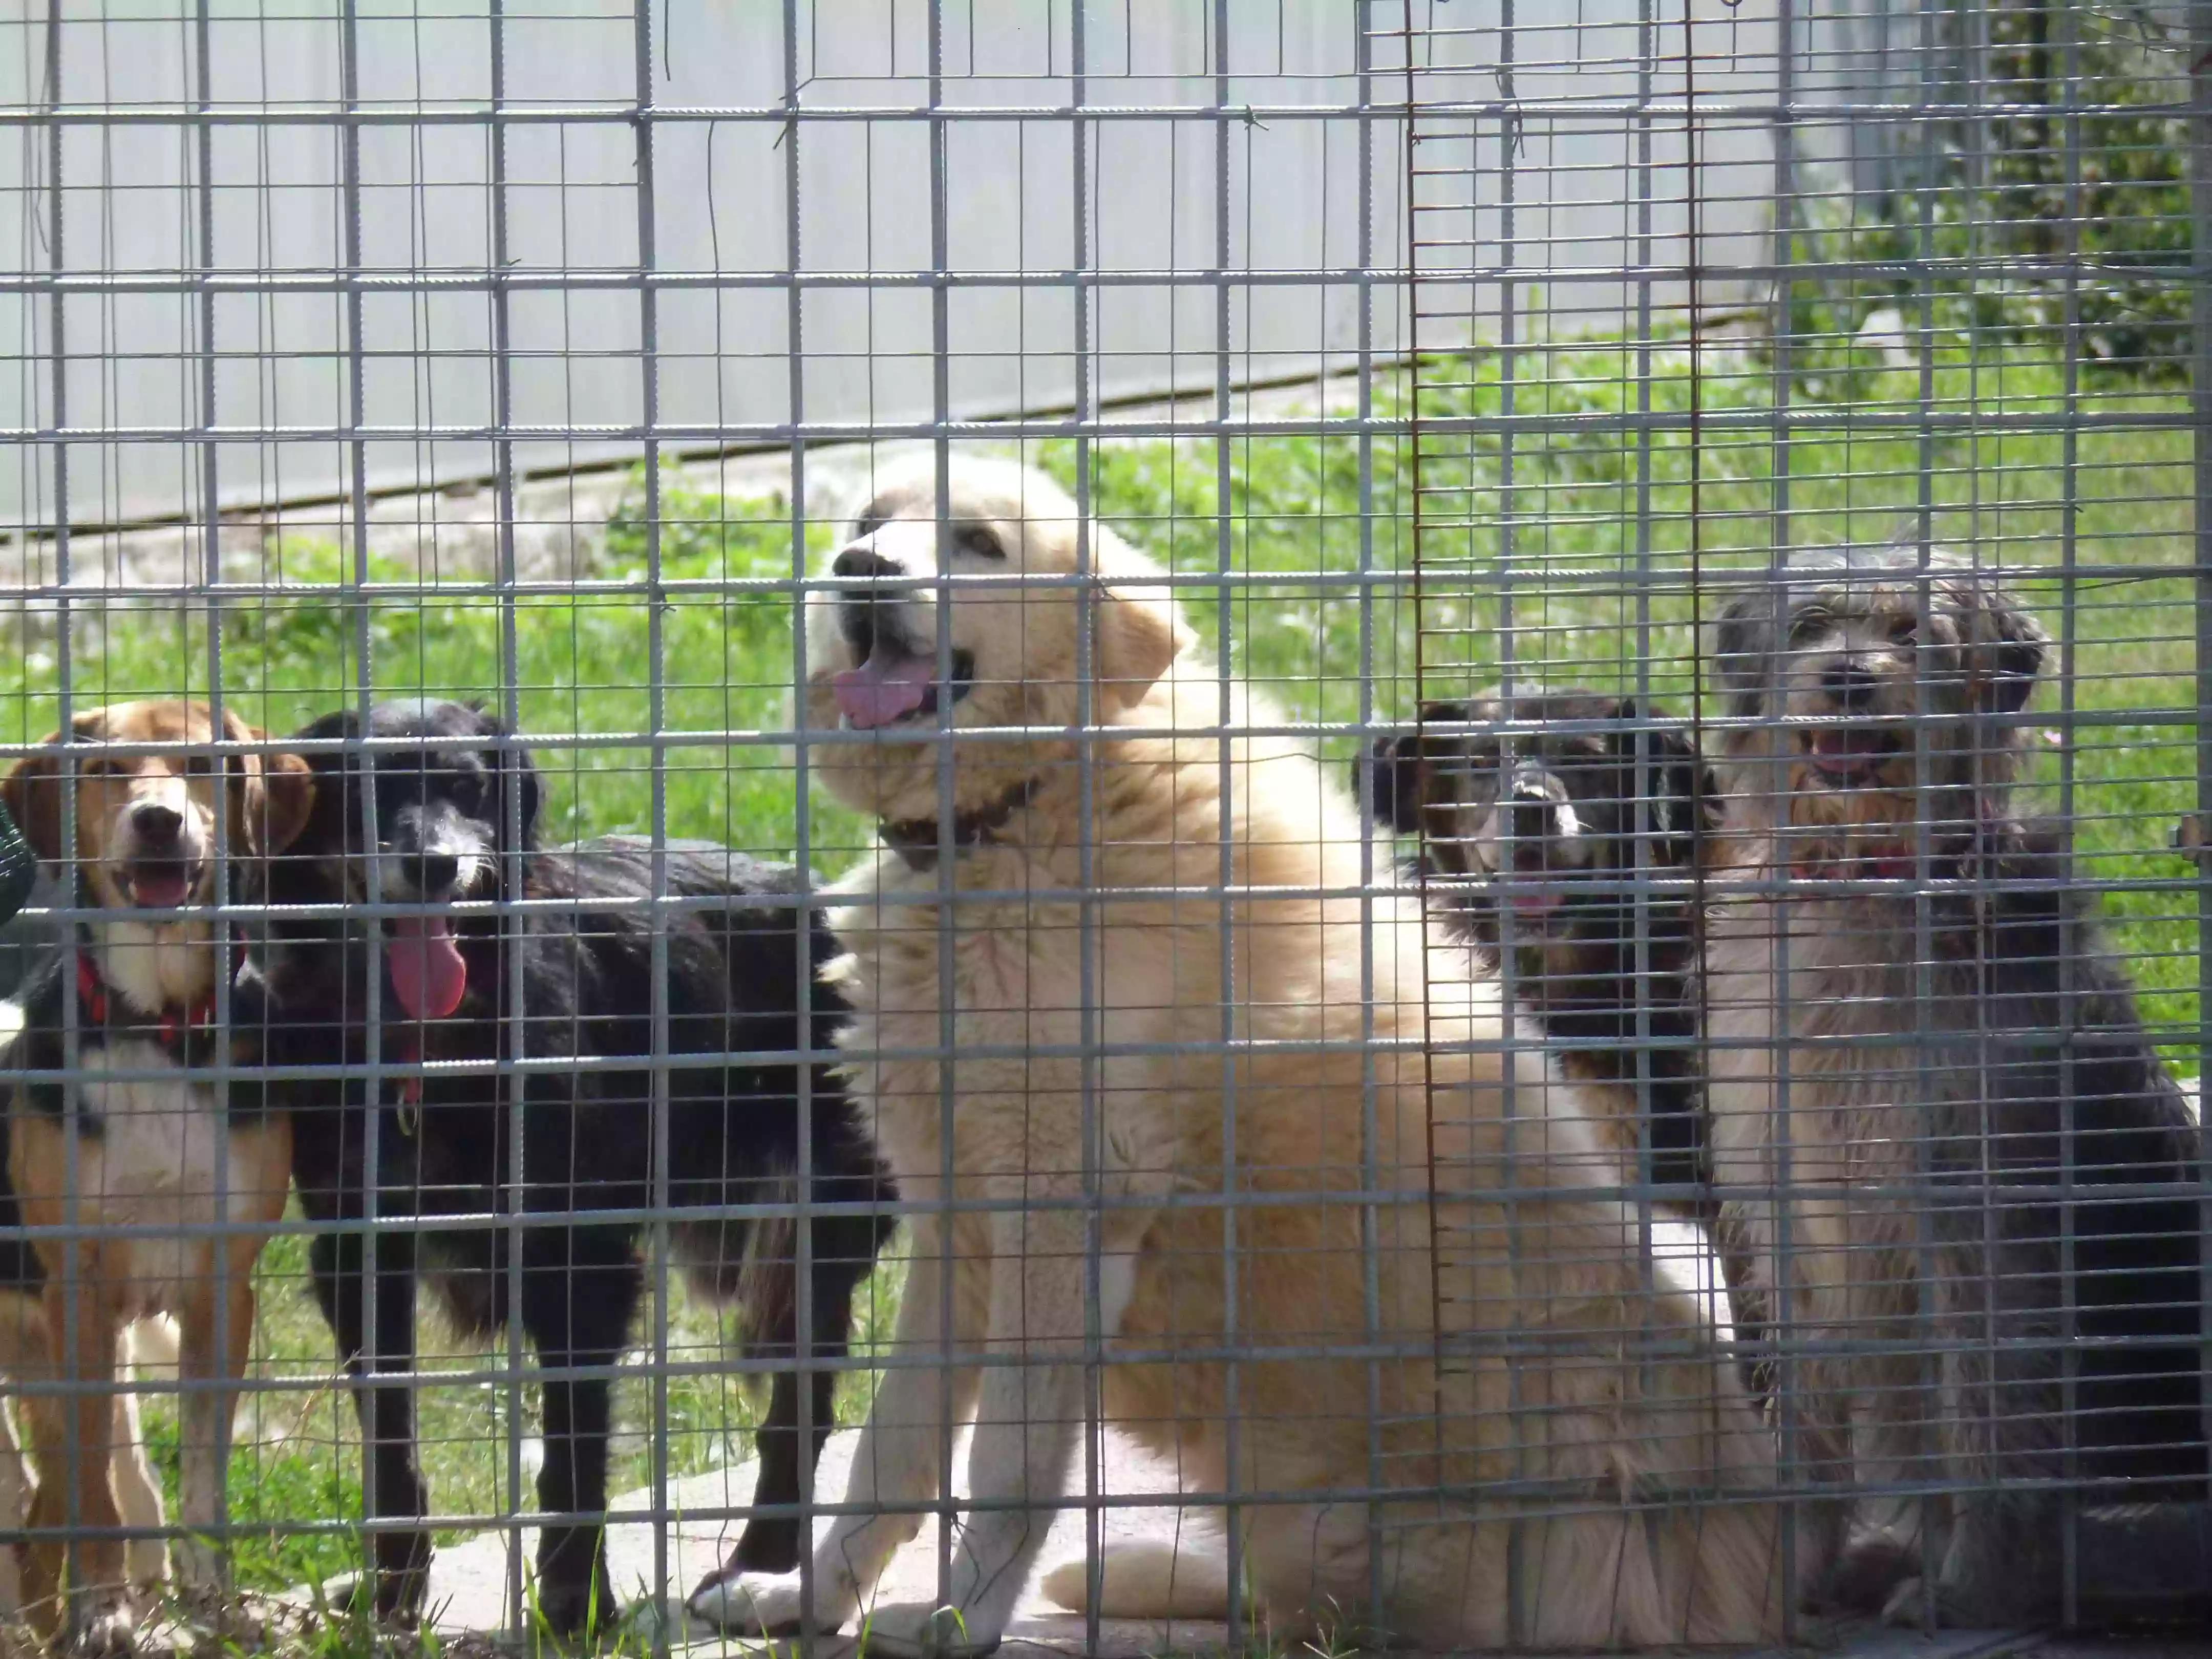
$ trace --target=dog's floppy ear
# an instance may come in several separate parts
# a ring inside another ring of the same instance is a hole
[[[1155,573],[1150,564],[1102,529],[1093,530],[1097,574],[1094,669],[1103,713],[1119,712],[1138,702],[1196,638],[1182,617],[1170,588],[1147,584],[1144,577]]]
[[[1375,823],[1404,833],[1407,830],[1408,793],[1400,774],[1413,764],[1417,737],[1410,732],[1378,737],[1354,764],[1355,791],[1363,779],[1370,790]]]
[[[513,738],[502,722],[486,718],[496,737],[487,757],[492,763],[502,790],[514,789],[519,801],[520,850],[531,851],[537,848],[538,821],[541,805],[541,787],[529,749]],[[503,799],[497,805],[495,824],[498,834],[505,834],[506,810]]]
[[[1360,763],[1370,779],[1376,823],[1405,835],[1419,831],[1425,798],[1426,763],[1453,740],[1432,738],[1418,728],[1376,738],[1370,753]],[[1419,719],[1422,723],[1462,722],[1468,717],[1465,704],[1437,702],[1424,704]]]
[[[1961,585],[1960,604],[1966,612],[1965,630],[1971,643],[1970,667],[1977,703],[1984,713],[2017,714],[2027,704],[2042,672],[2049,643],[2049,634],[2017,601],[1990,583],[1972,580]]]
[[[62,792],[58,785],[58,758],[52,754],[32,753],[20,758],[0,784],[0,799],[40,862],[52,865],[62,862],[61,822]]]
[[[1735,713],[1755,713],[1756,700],[1766,680],[1764,659],[1770,647],[1776,597],[1768,587],[1750,588],[1734,599],[1723,612],[1715,629],[1714,668],[1718,685],[1736,703]]]
[[[307,821],[316,796],[315,775],[302,757],[289,753],[241,755],[235,768],[225,769],[234,845],[257,855],[280,854],[295,841]],[[239,742],[261,741],[266,734],[244,722],[227,707],[223,714],[226,740]]]
[[[287,847],[322,855],[336,855],[358,841],[357,800],[351,787],[352,771],[361,757],[356,750],[318,748],[297,757],[308,769],[312,779],[312,793],[307,814]],[[320,717],[293,735],[295,740],[329,741],[358,737],[362,726],[352,710],[339,710]]]
[[[60,786],[61,757],[52,750],[64,736],[58,729],[46,738],[42,750],[21,757],[0,783],[0,798],[37,857],[46,865],[58,866],[68,861],[68,851],[62,846],[62,789]],[[94,738],[102,734],[98,714],[84,714],[74,718],[71,727],[77,739]]]
[[[1654,825],[1667,837],[1662,850],[1668,864],[1686,866],[1695,861],[1700,836],[1718,832],[1723,820],[1723,801],[1717,778],[1685,729],[1670,727],[1656,734],[1659,751],[1665,764],[1653,774],[1658,796],[1653,816]]]
[[[295,739],[325,742],[331,740],[357,738],[361,732],[359,719],[351,709],[344,709],[324,715],[294,734]],[[354,757],[354,750],[319,749],[306,754],[305,762],[319,777],[343,771]]]
[[[539,780],[528,750],[517,745],[511,750],[514,777],[520,792],[523,848],[535,849],[541,799]]]
[[[1700,834],[1714,832],[1720,827],[1722,802],[1716,779],[1705,763],[1686,726],[1672,723],[1656,727],[1634,725],[1646,718],[1644,706],[1636,698],[1621,699],[1607,714],[1624,722],[1613,735],[1614,754],[1632,765],[1640,753],[1649,757],[1650,766],[1641,783],[1650,793],[1650,830],[1653,836],[1653,862],[1679,867],[1693,861]]]
[[[1613,732],[1613,755],[1625,765],[1634,765],[1640,757],[1649,762],[1639,775],[1632,772],[1627,787],[1650,795],[1650,817],[1632,811],[1624,822],[1632,830],[1648,826],[1652,840],[1652,863],[1679,868],[1697,856],[1697,836],[1721,828],[1721,792],[1685,727],[1673,726],[1641,726],[1647,710],[1636,696],[1625,696],[1605,711],[1604,718],[1622,721]]]

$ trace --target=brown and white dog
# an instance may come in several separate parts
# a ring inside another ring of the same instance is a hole
[[[276,853],[295,835],[313,799],[311,773],[297,756],[208,752],[218,734],[211,710],[197,702],[131,702],[76,715],[65,752],[58,732],[14,767],[0,793],[40,857],[70,878],[79,912],[74,949],[58,952],[26,988],[17,1083],[5,1127],[11,1193],[35,1248],[19,1253],[12,1292],[39,1300],[40,1320],[24,1320],[16,1372],[60,1384],[30,1399],[27,1436],[39,1478],[21,1565],[26,1612],[43,1636],[70,1626],[81,1648],[126,1650],[141,1614],[129,1577],[135,1563],[121,1538],[111,1425],[117,1413],[118,1339],[131,1321],[169,1313],[180,1327],[181,1510],[191,1534],[175,1551],[180,1580],[190,1588],[221,1589],[223,1454],[255,1321],[252,1268],[285,1203],[291,1156],[288,1120],[259,1110],[259,1089],[207,1075],[225,1059],[215,1019],[219,983],[232,975],[232,951],[213,913],[220,862]],[[64,840],[64,767],[75,764],[75,836]],[[74,1103],[64,1084],[71,1000],[76,1045]],[[220,736],[233,744],[263,737],[226,712]]]

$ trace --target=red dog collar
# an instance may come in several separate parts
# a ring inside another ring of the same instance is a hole
[[[212,987],[206,994],[183,1009],[166,1008],[157,1020],[162,1042],[172,1047],[182,1047],[191,1031],[213,1027],[216,1018],[216,995]],[[80,946],[76,957],[78,993],[93,1024],[105,1028],[109,1023],[111,1004],[106,986],[95,966],[91,951]]]

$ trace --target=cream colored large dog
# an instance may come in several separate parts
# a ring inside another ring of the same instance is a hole
[[[1634,1213],[1601,1193],[1612,1167],[1575,1097],[1527,1050],[1507,1061],[1496,989],[1455,954],[1426,963],[1411,900],[1356,892],[1388,856],[1366,848],[1352,804],[1292,742],[1221,733],[1281,722],[1204,659],[1153,568],[1034,472],[961,465],[941,516],[928,473],[887,484],[865,512],[810,610],[805,718],[827,787],[881,822],[884,845],[843,884],[835,925],[852,951],[832,970],[860,1012],[846,1038],[848,1073],[915,1217],[896,1350],[856,1455],[846,1505],[814,1558],[812,1621],[831,1629],[866,1614],[871,1647],[895,1653],[989,1650],[1031,1571],[1085,1430],[1086,1332],[1103,1340],[1106,1418],[1178,1465],[1191,1494],[1266,1494],[1238,1509],[1249,1587],[1274,1630],[1392,1637],[1436,1648],[1753,1643],[1778,1632],[1785,1606],[1770,1449],[1693,1297],[1642,1251]],[[920,1528],[952,1433],[971,1419],[970,1513],[953,1547],[950,1607],[869,1605],[887,1558]],[[1219,1611],[1227,1591],[1218,1553],[1109,1554],[1103,1596],[1116,1613]],[[742,1629],[788,1630],[805,1616],[797,1579],[732,1576],[695,1597],[694,1610]]]

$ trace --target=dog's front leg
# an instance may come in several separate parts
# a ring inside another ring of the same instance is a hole
[[[944,1601],[902,1604],[878,1608],[868,1621],[869,1645],[884,1654],[932,1659],[988,1654],[999,1646],[1060,1503],[1085,1420],[1081,1353],[1085,1317],[1085,1221],[1078,1210],[1013,1211],[994,1214],[987,1354],[995,1362],[984,1373],[968,1464],[970,1514],[955,1544]],[[1101,1261],[1099,1323],[1103,1337],[1115,1337],[1133,1290],[1135,1256],[1127,1252],[1107,1255]]]
[[[112,1432],[115,1447],[113,1473],[119,1511],[125,1525],[142,1534],[125,1541],[127,1571],[133,1585],[156,1585],[167,1576],[168,1552],[161,1530],[167,1525],[160,1490],[147,1461],[137,1393],[119,1390],[114,1402]]]
[[[941,1220],[925,1215],[914,1221],[912,1257],[895,1331],[895,1364],[884,1373],[857,1445],[844,1503],[854,1510],[837,1516],[813,1554],[813,1624],[818,1632],[836,1631],[859,1613],[895,1551],[921,1528],[922,1508],[939,1496],[941,1449],[973,1412],[978,1377],[973,1364],[955,1365],[943,1348],[945,1297],[952,1296],[955,1348],[969,1352],[983,1334],[987,1312],[988,1236],[970,1220],[954,1224],[951,1287],[947,1288]],[[784,1634],[799,1630],[807,1615],[799,1575],[747,1574],[727,1564],[695,1589],[688,1605],[696,1615],[739,1633]]]
[[[583,1518],[545,1524],[539,1534],[537,1613],[558,1636],[569,1637],[612,1622],[618,1605],[605,1556],[605,1514],[607,1505],[608,1437],[611,1431],[611,1385],[604,1373],[617,1363],[642,1287],[626,1235],[619,1228],[538,1226],[524,1241],[523,1327],[536,1346],[542,1368],[544,1460],[537,1485],[542,1510]],[[560,1374],[572,1370],[599,1373],[578,1378]]]
[[[309,1249],[313,1285],[349,1380],[365,1449],[364,1516],[368,1522],[418,1521],[428,1513],[428,1496],[416,1455],[412,1392],[408,1382],[415,1357],[416,1291],[414,1241],[408,1233],[392,1231],[369,1240],[358,1230],[366,1212],[357,1191],[343,1195],[301,1183],[301,1206],[309,1219],[334,1228],[314,1235]],[[404,1623],[417,1618],[427,1593],[432,1550],[429,1534],[418,1525],[375,1528],[370,1533],[369,1595],[377,1617]],[[375,1328],[368,1326],[368,1301],[374,1277]],[[368,1258],[374,1250],[374,1275]]]
[[[4,1409],[0,1409],[0,1526],[12,1532],[20,1529],[26,1521],[30,1486],[27,1467]],[[13,1622],[20,1618],[23,1608],[22,1586],[17,1550],[10,1546],[0,1546],[0,1620]]]
[[[249,1364],[257,1304],[251,1275],[259,1241],[232,1241],[201,1254],[199,1273],[185,1297],[180,1313],[179,1503],[184,1533],[174,1551],[177,1577],[188,1588],[219,1594],[228,1590],[228,1556],[222,1534],[226,1523],[224,1499],[227,1457],[237,1396],[234,1383]]]
[[[49,1641],[69,1624],[76,1650],[89,1654],[125,1653],[131,1649],[138,1613],[127,1591],[125,1552],[112,1531],[120,1526],[112,1488],[109,1425],[115,1388],[118,1326],[107,1290],[117,1276],[105,1254],[88,1242],[78,1244],[74,1285],[58,1275],[48,1279],[45,1301],[47,1353],[66,1357],[55,1373],[71,1388],[67,1396],[34,1400],[29,1414],[38,1479],[27,1522],[32,1541],[23,1558],[23,1593],[34,1628]],[[82,1528],[92,1536],[68,1538],[70,1528]]]

